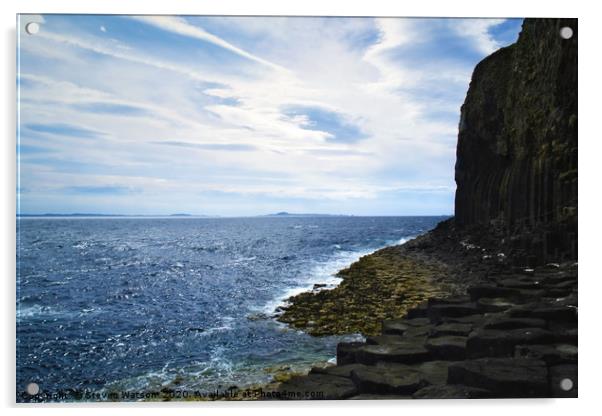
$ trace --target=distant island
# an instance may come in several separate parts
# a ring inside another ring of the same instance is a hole
[[[284,212],[280,212],[273,214],[268,214],[264,216],[271,217],[348,217],[353,215],[337,214],[328,214],[306,213],[291,213],[283,211]]]

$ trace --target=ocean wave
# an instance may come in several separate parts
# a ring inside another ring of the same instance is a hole
[[[110,383],[100,390],[102,392],[141,391],[155,391],[164,388],[172,388],[182,390],[212,391],[219,385],[228,385],[240,382],[241,374],[237,374],[234,364],[227,356],[226,348],[219,346],[211,349],[208,361],[193,361],[184,366],[172,361],[168,361],[160,368],[147,371],[139,375],[118,380]],[[248,375],[250,382],[259,377]]]
[[[382,248],[394,245],[401,245],[414,238],[414,236],[406,236],[399,239],[389,241],[382,246],[374,248],[366,248],[362,250],[346,251],[341,250],[341,246],[336,243],[333,247],[339,250],[331,259],[313,265],[307,275],[308,277],[297,285],[287,288],[283,291],[273,300],[267,303],[262,309],[262,313],[267,314],[273,314],[279,307],[286,306],[290,298],[302,293],[314,290],[334,289],[343,280],[336,274],[341,270],[348,267],[362,257]],[[317,289],[315,285],[321,285]]]
[[[396,241],[394,245],[400,245],[404,244],[414,238],[416,237],[403,237]]]
[[[46,316],[55,315],[59,312],[48,306],[39,305],[38,303],[33,305],[24,307],[18,307],[16,311],[16,315],[17,319],[25,319],[40,316]]]
[[[221,333],[233,330],[234,326],[235,318],[230,316],[223,316],[219,318],[217,326],[212,327],[208,328],[196,327],[188,327],[186,331],[193,332],[199,336],[203,337],[210,336],[214,334]]]
[[[336,275],[338,271],[346,267],[357,260],[364,255],[369,254],[372,250],[360,251],[362,252],[349,251],[339,252],[331,259],[325,262],[315,264],[307,274],[308,277],[297,285],[287,288],[282,291],[271,301],[262,308],[263,312],[267,314],[273,314],[278,307],[287,305],[288,299],[301,293],[313,290],[316,284],[325,285],[319,289],[330,289],[335,287],[340,283],[342,279]]]

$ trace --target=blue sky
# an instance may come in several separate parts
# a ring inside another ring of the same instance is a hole
[[[475,64],[492,52],[517,40],[522,19],[447,19],[123,16],[23,15],[19,23],[19,193],[20,213],[75,213],[164,214],[255,215],[281,211],[363,215],[433,215],[453,213],[455,148],[459,113]],[[37,35],[28,35],[23,29],[31,20],[41,23]]]

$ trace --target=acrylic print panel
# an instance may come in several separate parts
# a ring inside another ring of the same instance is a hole
[[[16,401],[23,402],[497,398],[577,396],[577,25],[576,19],[496,19],[71,15],[19,15],[18,20],[18,168],[16,337]]]

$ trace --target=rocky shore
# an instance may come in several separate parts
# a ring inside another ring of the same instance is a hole
[[[288,305],[278,308],[277,320],[315,336],[339,334],[360,333],[364,335],[378,335],[382,320],[402,317],[416,306],[433,297],[447,297],[464,293],[470,284],[483,281],[492,270],[503,269],[509,260],[501,250],[505,248],[499,243],[502,237],[490,232],[472,230],[470,234],[459,234],[454,225],[454,220],[450,219],[439,224],[436,229],[401,245],[384,248],[364,257],[337,274],[343,280],[335,289],[325,290],[318,284],[314,291],[302,293],[288,299]]]
[[[381,320],[378,331],[367,336],[365,342],[340,343],[337,348],[337,366],[313,368],[307,375],[294,376],[278,385],[277,392],[284,398],[358,399],[431,398],[557,397],[577,397],[577,267],[576,263],[552,264],[531,268],[514,266],[503,256],[477,244],[466,235],[452,237],[448,222],[432,232],[405,245],[383,250],[388,254],[398,252],[410,257],[427,256],[433,258],[455,254],[453,263],[448,264],[446,282],[465,282],[467,274],[458,272],[461,266],[470,271],[469,284],[463,286],[464,291],[443,297],[434,296],[408,309],[402,318]],[[458,250],[439,250],[450,244]],[[343,314],[329,319],[346,320]],[[371,256],[357,263],[371,263]],[[380,261],[382,250],[373,255]],[[296,302],[303,302],[307,297],[300,297]]]
[[[445,265],[434,262],[426,262],[414,256],[406,255],[399,255],[397,247],[389,247],[363,257],[348,268],[340,271],[337,275],[342,278],[342,283],[332,290],[322,290],[318,287],[315,291],[300,294],[289,299],[290,306],[284,306],[279,309],[282,313],[278,320],[316,336],[324,335],[358,333],[369,335],[375,335],[379,332],[381,320],[402,316],[410,309],[430,297],[444,294],[445,290],[440,282],[449,273]]]

